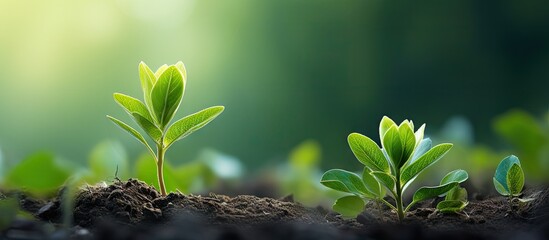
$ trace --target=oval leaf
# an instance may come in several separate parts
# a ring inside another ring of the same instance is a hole
[[[507,191],[505,192],[510,192],[507,183],[507,178],[508,172],[512,165],[515,164],[519,164],[520,167],[520,162],[518,158],[514,155],[510,155],[502,160],[499,164],[496,170],[494,177],[497,182]]]
[[[164,64],[158,68],[154,74],[156,79],[159,79],[161,75],[161,73],[162,75],[167,68],[168,70],[168,65],[166,64]]]
[[[396,168],[400,168],[401,167],[403,152],[403,147],[400,139],[400,135],[398,129],[397,125],[390,127],[385,134],[382,141],[383,148],[384,148],[391,161]]]
[[[509,192],[511,195],[516,196],[520,195],[521,192],[524,185],[524,174],[522,169],[519,164],[515,163],[514,163],[509,170],[507,174],[507,180],[506,180]]]
[[[215,106],[200,111],[191,115],[185,117],[177,121],[169,127],[167,131],[164,139],[164,143],[167,148],[173,144],[176,141],[185,137],[189,135],[195,131],[203,127],[207,124],[213,120],[220,114],[224,111],[224,106]]]
[[[504,196],[509,196],[510,194],[508,190],[495,178],[493,178],[493,183],[497,192]]]
[[[170,66],[161,74],[153,88],[151,93],[151,97],[154,115],[162,130],[171,121],[180,104],[184,90],[183,78],[180,71],[174,66]]]
[[[367,197],[374,198],[373,194],[368,191],[360,177],[354,173],[339,169],[333,169],[324,173],[321,179],[320,183],[327,187],[338,191],[356,194],[357,196],[367,195]]]
[[[390,128],[393,126],[396,126],[396,124],[393,120],[386,116],[384,116],[380,122],[379,130],[380,140],[381,141],[383,140],[384,136],[389,129]]]
[[[342,215],[342,217],[347,218],[354,218],[364,210],[365,203],[364,202],[360,197],[354,196],[346,196],[336,200],[332,207],[333,210],[338,213]]]
[[[428,167],[437,162],[441,158],[450,150],[453,145],[448,143],[440,144],[434,147],[428,151],[411,164],[404,168],[401,174],[401,183],[399,184],[405,185],[408,181],[412,179]]]
[[[402,144],[403,150],[402,161],[407,161],[411,156],[415,148],[416,144],[416,138],[414,134],[413,130],[409,122],[410,121],[405,121],[399,126],[399,130],[400,138]]]
[[[365,167],[363,172],[362,179],[366,187],[372,194],[378,198],[382,198],[384,194],[383,188],[380,185],[380,184],[375,177],[371,174],[371,170],[366,167]]]
[[[456,200],[446,200],[439,202],[436,207],[437,210],[443,213],[456,213],[462,211],[468,204],[468,202]]]
[[[137,113],[133,113],[132,115],[135,120],[146,133],[157,143],[159,142],[162,136],[162,133],[160,129],[146,118]]]
[[[367,137],[363,135],[357,133],[353,133],[348,136],[348,143],[352,151],[357,159],[366,166],[375,171],[390,172],[390,167],[383,153],[379,147],[374,141]]]
[[[468,173],[464,170],[459,169],[450,172],[444,176],[440,183],[440,185],[443,185],[448,183],[455,182],[461,183],[467,180],[468,178]]]
[[[378,179],[381,184],[382,184],[394,195],[396,184],[396,179],[392,176],[384,172],[377,172],[375,171],[371,173],[371,174]]]

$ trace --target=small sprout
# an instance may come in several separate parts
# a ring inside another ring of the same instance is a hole
[[[493,182],[496,190],[503,196],[516,197],[520,196],[524,185],[524,174],[519,160],[516,156],[512,155],[503,159],[498,166],[496,170],[495,174],[493,178]]]
[[[399,221],[403,219],[407,211],[416,203],[427,199],[446,194],[468,178],[467,172],[463,170],[456,170],[449,173],[443,178],[439,186],[429,187],[422,187],[415,192],[411,203],[405,206],[402,199],[405,191],[418,175],[445,155],[451,148],[453,144],[445,143],[432,147],[432,141],[428,138],[424,138],[425,124],[414,132],[414,125],[412,121],[405,120],[400,125],[396,125],[394,121],[385,116],[381,121],[379,131],[381,142],[381,149],[374,141],[367,137],[357,133],[350,134],[348,138],[349,146],[356,157],[365,167],[361,175],[339,169],[333,169],[326,172],[322,177],[321,182],[324,186],[339,191],[352,194],[353,198],[345,197],[338,199],[333,209],[346,217],[356,216],[362,211],[364,206],[359,206],[357,199],[372,200],[384,203],[397,213]],[[394,199],[395,204],[390,203],[383,198],[387,195]]]
[[[451,190],[446,194],[445,199],[437,204],[436,209],[441,212],[444,213],[456,213],[460,212],[468,205],[468,201],[467,199],[468,195],[466,189],[461,187],[458,185]]]
[[[158,180],[161,193],[164,197],[166,194],[163,173],[163,169],[164,157],[167,150],[173,143],[189,135],[195,131],[203,127],[217,117],[224,110],[224,106],[216,106],[205,109],[176,121],[170,125],[171,121],[178,109],[182,100],[186,84],[187,77],[185,68],[182,61],[170,66],[164,64],[155,73],[142,61],[139,65],[139,72],[144,98],[144,103],[137,99],[120,93],[114,93],[114,100],[122,107],[153,141],[156,146],[156,153],[151,147],[142,134],[127,124],[110,116],[106,116],[112,121],[135,138],[144,145],[154,158],[156,162]]]

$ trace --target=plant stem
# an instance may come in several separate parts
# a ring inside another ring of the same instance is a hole
[[[397,213],[399,221],[401,223],[404,217],[404,213],[402,201],[402,191],[400,181],[400,171],[397,170],[396,173],[396,197],[395,202],[396,200]]]
[[[159,144],[157,144],[157,176],[160,189],[162,196],[166,196],[166,192],[163,175],[163,164],[165,152],[165,150],[162,145],[163,141],[163,139],[160,139]]]

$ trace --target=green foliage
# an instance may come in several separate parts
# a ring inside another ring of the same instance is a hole
[[[114,176],[124,179],[129,177],[129,167],[127,154],[123,146],[119,142],[113,141],[103,141],[95,146],[92,150],[88,161],[88,165],[91,172],[87,177],[86,180],[93,183],[106,180],[110,178],[111,180]]]
[[[438,203],[436,207],[438,211],[445,213],[457,213],[461,211],[468,205],[468,201],[467,196],[468,198],[467,189],[463,188],[458,185],[453,188],[446,195],[444,200]]]
[[[144,97],[144,103],[137,99],[118,93],[114,93],[114,99],[130,116],[154,142],[156,146],[156,153],[151,147],[142,134],[127,124],[110,116],[106,116],[113,122],[134,137],[145,146],[154,158],[158,172],[157,176],[161,193],[166,196],[166,192],[163,174],[164,156],[167,149],[175,142],[187,136],[206,125],[218,116],[224,110],[224,106],[217,106],[208,108],[183,118],[177,121],[170,126],[170,122],[176,113],[182,100],[186,84],[186,69],[181,61],[172,66],[163,65],[154,73],[143,61],[139,65],[139,74]]]
[[[427,168],[435,163],[449,151],[452,145],[448,143],[440,144],[433,147],[430,139],[424,139],[425,123],[414,133],[414,125],[412,121],[405,120],[399,125],[386,116],[380,121],[379,132],[382,145],[381,149],[372,139],[357,133],[350,134],[348,138],[349,145],[358,160],[366,166],[361,176],[344,170],[336,169],[327,171],[322,177],[321,182],[324,186],[368,200],[374,200],[382,202],[397,212],[399,220],[403,219],[406,213],[415,203],[447,193],[469,177],[465,170],[456,170],[449,173],[443,178],[439,186],[429,187],[423,187],[417,190],[413,197],[413,201],[404,208],[402,200],[403,193],[414,179]],[[345,208],[341,205],[348,201],[341,201],[334,210],[344,210],[344,214],[349,217],[352,212],[355,217],[362,209],[355,207]],[[386,193],[395,200],[395,205],[384,200]],[[355,205],[358,201],[352,201]],[[354,212],[349,210],[354,208]]]
[[[21,162],[8,172],[4,180],[4,184],[9,188],[21,188],[27,191],[40,195],[47,195],[55,193],[60,185],[61,186],[70,175],[71,170],[57,160],[53,154],[45,152],[39,152],[28,157]]]
[[[495,174],[493,178],[493,182],[496,189],[501,195],[513,197],[520,196],[524,185],[524,174],[519,160],[516,156],[512,155],[503,159],[498,166],[496,170]]]

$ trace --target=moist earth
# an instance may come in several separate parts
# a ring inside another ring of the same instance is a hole
[[[35,216],[39,221],[18,219],[2,232],[2,238],[11,239],[175,239],[377,239],[549,239],[549,188],[545,187],[531,188],[525,191],[523,198],[530,198],[534,200],[524,203],[497,196],[488,198],[480,197],[470,200],[469,205],[460,214],[444,214],[436,211],[434,207],[439,200],[426,201],[410,211],[402,223],[396,222],[396,215],[388,209],[375,203],[368,203],[366,210],[355,219],[344,219],[332,212],[321,207],[313,208],[305,207],[293,201],[291,196],[282,199],[264,198],[246,195],[230,196],[211,194],[206,196],[172,193],[163,197],[157,190],[143,182],[133,179],[126,181],[116,181],[109,185],[103,184],[83,187],[76,193],[72,215],[73,227],[63,227],[63,206],[61,201],[65,189],[60,190],[58,197],[48,201],[34,199],[23,194],[19,194],[21,208]]]

